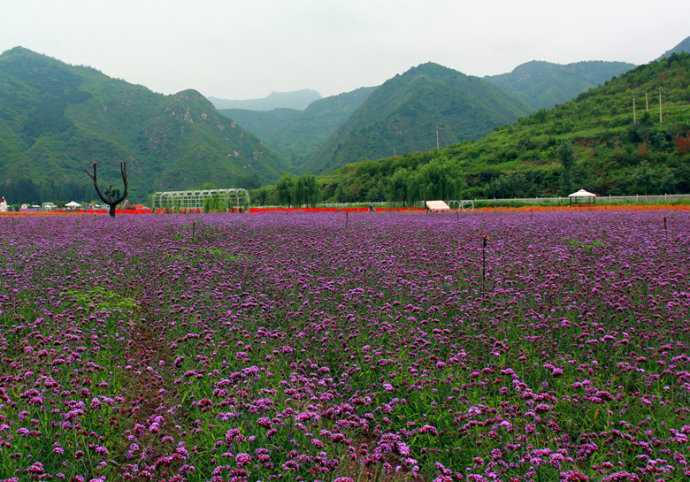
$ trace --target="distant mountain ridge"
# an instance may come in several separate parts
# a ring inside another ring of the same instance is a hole
[[[429,149],[436,145],[436,133],[438,127],[443,145],[453,144],[464,140],[475,139],[501,125],[509,124],[529,112],[529,107],[484,79],[468,76],[452,69],[433,63],[426,63],[413,68],[388,80],[374,91],[352,115],[304,165],[304,171],[323,172],[360,159],[371,159]]]
[[[487,124],[479,111],[469,109],[462,123],[444,103],[443,96],[448,95],[450,99],[459,94],[441,83],[422,85],[421,76],[416,87],[405,86],[405,94],[399,97],[408,105],[396,114],[392,94],[372,108],[366,107],[374,88],[366,88],[316,101],[303,111],[291,109],[278,109],[260,112],[243,109],[221,109],[222,114],[235,120],[287,161],[292,172],[322,172],[346,163],[366,158],[405,153],[430,148],[435,144],[435,131],[438,124],[441,145],[475,138],[502,124],[516,120],[516,116],[503,117]],[[513,113],[519,112],[518,116],[560,104],[631,69],[634,65],[621,62],[589,61],[564,65],[541,61],[531,61],[517,67],[510,73],[474,79],[474,88],[467,84],[459,89],[477,90],[467,98],[469,103],[489,105],[492,98],[503,97],[499,104],[512,104]],[[435,64],[422,64],[417,71],[428,70],[427,80],[443,71],[461,73]],[[393,122],[404,124],[407,134],[401,138],[391,133]],[[436,105],[437,112],[433,114],[427,111],[430,102]],[[377,123],[363,127],[368,121],[379,115]],[[445,122],[448,115],[455,118],[452,122]],[[402,75],[413,75],[415,68]]]
[[[353,91],[319,99],[310,104],[304,111],[289,109],[276,109],[269,111],[254,111],[242,109],[220,109],[221,114],[234,120],[242,127],[255,135],[277,154],[289,161],[293,172],[300,172],[300,164],[303,159],[310,157],[319,146],[329,138],[362,104],[375,89],[375,87],[363,87]]]
[[[472,141],[501,126],[513,124],[496,132],[522,132],[515,120],[557,104],[567,104],[572,107],[541,112],[530,118],[529,135],[509,149],[496,140],[506,143],[507,136],[494,135],[470,145],[483,149],[478,155],[510,164],[543,140],[538,127],[541,118],[552,124],[548,136],[568,135],[576,124],[583,133],[589,127],[571,116],[578,116],[576,105],[597,111],[600,107],[568,101],[590,97],[591,92],[611,91],[609,84],[621,87],[620,78],[628,75],[631,63],[594,61],[562,65],[536,60],[519,66],[509,73],[481,78],[469,76],[437,64],[424,63],[375,86],[321,99],[317,91],[304,90],[300,108],[281,108],[264,111],[241,109],[218,110],[200,93],[191,89],[172,95],[156,94],[145,87],[110,78],[91,67],[73,66],[19,47],[0,54],[0,193],[17,203],[22,195],[28,201],[86,199],[94,196],[82,169],[94,159],[101,162],[104,181],[117,178],[117,159],[130,159],[132,199],[142,200],[153,190],[219,186],[256,186],[274,181],[282,173],[326,173],[355,161],[403,155],[405,159],[415,158],[414,152],[435,151],[437,130],[441,148],[454,144],[459,153]],[[667,70],[686,83],[687,77],[679,65],[687,66],[685,51],[690,51],[690,36],[663,55],[674,68]],[[617,102],[615,122],[619,122],[631,102],[615,89]],[[644,144],[666,142],[677,134],[659,131],[656,137],[644,137]],[[676,95],[674,110],[682,111],[678,100],[688,88],[667,79]],[[290,99],[292,93],[274,93],[260,101]],[[551,144],[535,154],[546,160],[550,154]],[[461,164],[469,170],[471,152]]]
[[[131,198],[143,200],[150,191],[201,186],[210,183],[216,186],[254,186],[274,179],[283,169],[278,158],[255,137],[219,114],[209,101],[195,90],[187,90],[168,96],[154,93],[145,87],[110,78],[94,68],[73,66],[19,47],[3,52],[0,57],[0,189],[11,202],[78,198],[91,200],[93,193],[83,170],[93,160],[99,161],[104,180],[117,179],[117,159],[129,160]]]
[[[320,92],[310,89],[302,89],[302,90],[283,92],[274,92],[263,98],[240,100],[233,100],[214,97],[208,97],[209,101],[218,109],[240,109],[256,111],[268,111],[276,109],[287,109],[304,110],[313,102],[321,98]]]
[[[634,68],[633,64],[621,62],[595,61],[586,61],[568,64],[559,64],[543,61],[530,61],[515,68],[512,72],[508,73],[484,77],[489,81],[520,99],[524,103],[533,111],[554,106],[568,101],[580,94]]]

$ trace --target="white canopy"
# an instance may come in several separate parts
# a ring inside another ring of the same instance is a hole
[[[435,200],[437,201],[426,201],[426,205],[427,209],[434,211],[437,211],[450,210],[450,208],[444,201],[440,200]]]
[[[81,204],[74,201],[72,201],[65,204],[65,207],[70,208],[77,208],[81,206]]]
[[[590,192],[589,192],[584,189],[577,190],[579,191],[573,193],[568,196],[570,198],[593,198],[597,195]]]

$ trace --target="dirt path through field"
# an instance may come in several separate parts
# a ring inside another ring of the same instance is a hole
[[[166,339],[166,317],[149,302],[141,301],[130,320],[130,335],[125,347],[125,370],[129,375],[125,389],[126,404],[121,410],[120,416],[128,420],[121,446],[117,447],[113,458],[129,475],[146,480],[146,466],[156,466],[168,453],[173,452],[180,435],[178,420],[175,413],[176,386],[173,382],[173,353]]]

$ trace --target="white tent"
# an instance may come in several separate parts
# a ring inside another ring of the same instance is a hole
[[[445,211],[450,210],[450,208],[447,203],[441,200],[437,200],[435,201],[426,201],[426,208],[430,211]]]
[[[584,189],[581,189],[573,193],[568,196],[570,198],[595,198],[596,194],[589,192]]]
[[[584,189],[581,189],[573,193],[568,196],[569,198],[570,204],[576,203],[581,201],[595,203],[596,201],[596,194],[589,192]]]
[[[70,209],[76,209],[81,207],[81,204],[74,201],[72,201],[65,204],[66,209],[67,208]]]

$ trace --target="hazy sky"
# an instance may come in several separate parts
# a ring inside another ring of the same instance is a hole
[[[581,0],[575,1],[541,0],[502,1],[486,0],[145,0],[0,0],[0,51],[20,45],[71,63],[89,65],[109,74],[168,94],[191,87],[205,94],[229,98],[261,97],[271,92],[313,87],[326,96],[366,85],[374,85],[421,62],[434,61],[469,74],[480,75],[506,72],[525,61],[539,59],[563,63],[595,59],[648,63],[690,34],[690,0]]]

